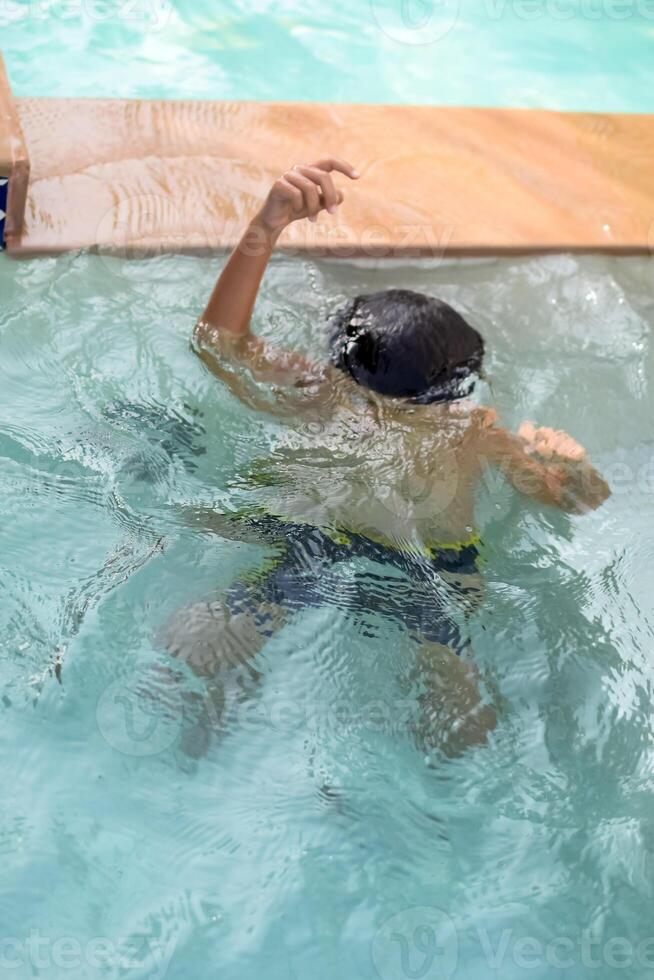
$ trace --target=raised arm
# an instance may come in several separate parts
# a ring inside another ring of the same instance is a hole
[[[532,498],[570,513],[580,513],[598,508],[610,495],[610,488],[598,472],[590,463],[584,448],[566,433],[546,427],[537,428],[530,422],[523,423],[516,434],[494,425],[492,416],[486,416],[487,422],[479,427],[476,439],[480,461],[497,465],[517,490]]]
[[[254,336],[250,330],[250,321],[261,281],[280,234],[291,222],[303,219],[315,221],[322,210],[334,215],[344,196],[335,186],[331,173],[338,172],[354,180],[360,176],[350,164],[335,158],[328,158],[309,165],[299,165],[284,173],[273,185],[261,209],[251,221],[220,275],[194,333],[198,353],[213,371],[216,366],[212,361],[228,348],[231,357],[239,360],[250,369],[257,380],[289,384],[301,384],[316,376],[320,369],[298,353],[284,351]]]

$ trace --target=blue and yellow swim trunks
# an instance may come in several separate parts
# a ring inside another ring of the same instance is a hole
[[[478,580],[465,579],[477,573],[479,559],[478,538],[461,545],[430,549],[427,554],[403,551],[350,531],[331,535],[317,526],[288,522],[268,514],[249,514],[239,518],[264,541],[274,546],[277,553],[263,569],[245,577],[230,587],[227,594],[227,604],[232,612],[248,612],[254,616],[260,630],[266,633],[266,605],[271,603],[292,612],[309,607],[334,605],[363,620],[373,614],[392,619],[423,639],[445,645],[459,653],[465,644],[457,620],[461,620],[462,599],[478,590]]]

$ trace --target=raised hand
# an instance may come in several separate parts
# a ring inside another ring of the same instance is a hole
[[[258,213],[249,223],[223,269],[195,329],[194,336],[199,356],[218,374],[215,353],[219,336],[229,335],[248,339],[248,345],[241,345],[240,355],[246,359],[249,367],[257,366],[269,378],[278,378],[280,371],[286,378],[290,370],[296,382],[316,381],[316,366],[296,352],[274,351],[274,347],[251,335],[250,322],[260,283],[281,231],[291,222],[304,218],[314,220],[323,209],[332,214],[343,200],[343,193],[335,186],[332,175],[335,171],[355,181],[360,175],[350,164],[337,158],[326,158],[309,165],[298,165],[287,171],[274,183]]]
[[[335,185],[331,174],[337,171],[352,180],[358,179],[359,174],[350,164],[337,158],[327,158],[311,164],[299,164],[287,171],[274,183],[256,220],[272,233],[277,234],[293,221],[306,218],[313,222],[322,210],[334,215],[345,196]]]

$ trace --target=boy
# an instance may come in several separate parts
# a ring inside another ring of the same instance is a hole
[[[264,474],[265,506],[245,516],[196,514],[196,518],[229,536],[249,534],[275,543],[280,553],[271,570],[233,585],[221,600],[191,608],[171,632],[167,644],[172,653],[186,659],[197,673],[212,679],[231,667],[247,664],[294,610],[334,601],[356,613],[376,611],[401,623],[418,641],[422,719],[417,728],[420,741],[452,753],[484,740],[496,722],[492,707],[483,700],[450,607],[453,594],[462,597],[464,607],[481,594],[472,494],[487,465],[499,465],[515,488],[548,505],[574,512],[596,507],[610,494],[607,486],[587,460],[584,449],[568,435],[525,422],[515,435],[498,426],[495,412],[461,400],[473,388],[485,346],[480,335],[452,308],[437,299],[398,289],[357,298],[334,316],[330,364],[316,364],[298,353],[277,348],[250,333],[250,321],[261,279],[280,233],[294,220],[314,221],[322,211],[333,215],[344,199],[332,174],[356,181],[360,175],[343,160],[329,159],[294,167],[277,180],[223,270],[195,331],[195,349],[207,367],[249,406],[267,408],[305,424],[309,439],[290,433],[287,445],[275,450]],[[376,563],[375,589],[362,579],[349,580],[345,596],[333,567],[356,556]],[[262,381],[277,395],[273,403],[261,395]]]

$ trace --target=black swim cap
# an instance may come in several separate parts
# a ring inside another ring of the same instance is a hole
[[[350,375],[357,383],[388,396],[405,397],[419,403],[453,400],[471,393],[483,359],[484,345],[482,337],[447,303],[426,295],[407,290],[394,289],[357,297],[332,317],[331,354],[332,363]]]

